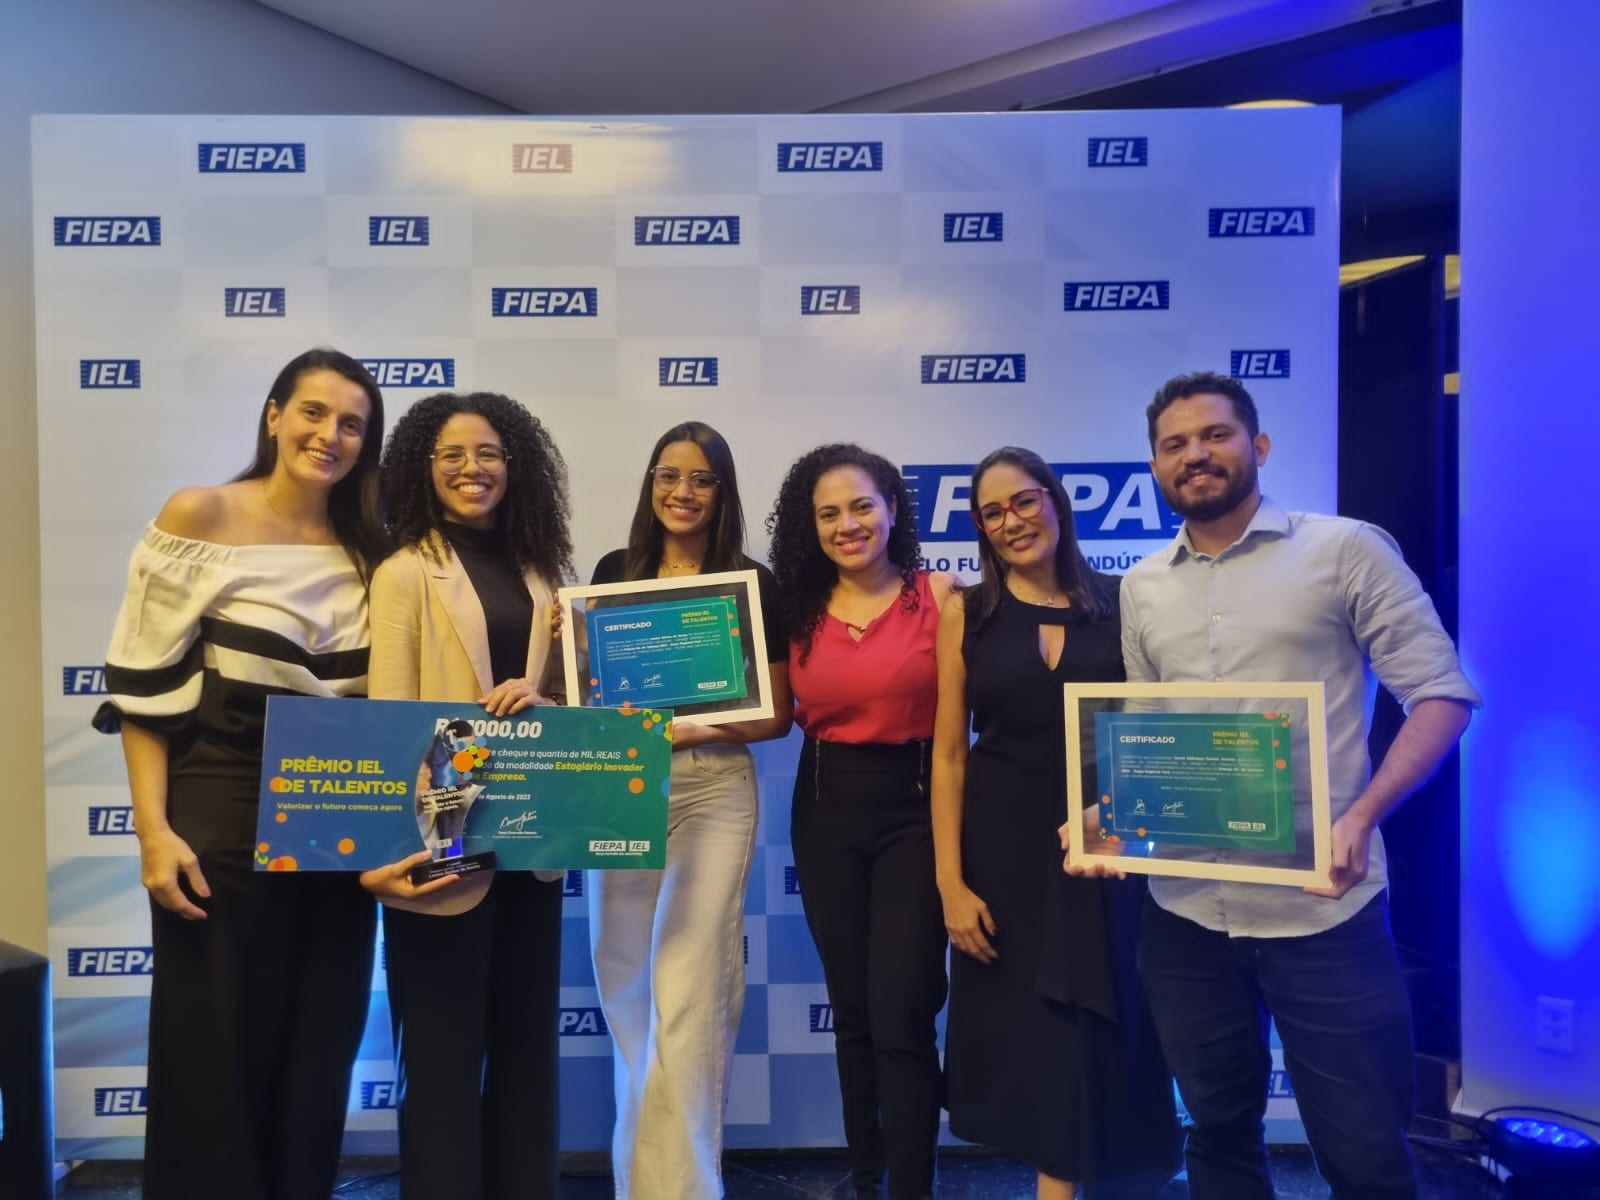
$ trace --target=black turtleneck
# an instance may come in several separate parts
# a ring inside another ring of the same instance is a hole
[[[495,529],[481,530],[448,521],[442,523],[441,530],[463,567],[484,611],[494,684],[526,675],[533,614],[533,603],[521,572],[506,554]]]

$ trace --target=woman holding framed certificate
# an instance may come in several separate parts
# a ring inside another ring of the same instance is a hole
[[[941,610],[956,583],[950,575],[922,571],[911,496],[897,469],[884,458],[851,444],[831,444],[810,451],[790,468],[768,522],[772,559],[791,634],[789,671],[798,722],[806,733],[793,793],[791,839],[806,919],[821,958],[830,1002],[846,1137],[856,1197],[876,1197],[887,1169],[889,1200],[912,1200],[932,1194],[942,1090],[935,1021],[946,995],[944,922],[935,877],[928,789],[937,692],[936,639]]]
[[[149,892],[155,965],[151,991],[143,1195],[170,1200],[328,1196],[334,1186],[352,1067],[367,1019],[375,914],[373,901],[348,874],[256,872],[254,861],[266,702],[272,692],[327,697],[361,695],[368,670],[367,580],[389,544],[378,516],[377,471],[384,423],[381,390],[361,363],[332,349],[301,353],[281,369],[261,410],[254,462],[230,483],[178,490],[167,502],[134,549],[124,600],[107,655],[108,701],[95,716],[96,728],[122,734],[144,885]]]
[[[1056,472],[1031,451],[1007,446],[986,456],[974,469],[970,494],[982,572],[981,584],[954,599],[941,616],[938,649],[939,693],[932,780],[933,826],[938,885],[953,948],[945,1062],[951,1131],[1035,1167],[1039,1200],[1072,1200],[1080,1184],[1161,1184],[1178,1166],[1178,1145],[1173,1093],[1133,964],[1142,886],[1139,882],[1068,877],[1061,871],[1058,828],[1066,818],[1068,754],[1064,742],[1063,683],[1123,679],[1117,580],[1092,572],[1078,548],[1070,502]]]
[[[558,1031],[561,898],[560,874],[481,871],[416,883],[413,871],[434,856],[426,849],[411,858],[363,873],[362,882],[383,901],[388,997],[396,1047],[402,1200],[554,1200],[558,1185]],[[371,597],[371,698],[474,702],[500,717],[542,701],[546,677],[558,660],[550,653],[554,590],[572,569],[565,462],[542,424],[520,404],[500,394],[441,394],[418,401],[398,420],[384,455],[383,496],[398,550],[375,572]]]
[[[751,648],[768,659],[775,717],[708,726],[674,720],[665,869],[596,871],[588,875],[591,951],[602,1008],[614,1040],[616,1107],[612,1160],[618,1200],[716,1200],[723,1195],[721,1176],[723,1113],[744,991],[742,904],[753,851],[757,814],[755,772],[747,743],[784,736],[793,722],[787,676],[788,643],[774,600],[772,574],[744,554],[744,522],[731,450],[719,432],[692,420],[671,428],[656,442],[643,475],[627,547],[606,554],[595,568],[593,584],[668,578],[750,569],[758,573],[767,644]]]

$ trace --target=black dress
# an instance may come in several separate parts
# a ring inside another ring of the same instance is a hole
[[[946,1061],[950,1130],[964,1139],[982,1143],[1054,1177],[1081,1182],[1088,1196],[1134,1196],[1165,1181],[1177,1167],[1179,1147],[1173,1093],[1136,976],[1134,956],[1143,883],[1068,878],[1063,872],[1057,829],[1066,816],[1062,683],[1121,680],[1120,623],[1116,608],[1103,620],[1085,620],[1078,609],[1028,606],[1006,592],[994,615],[978,626],[973,595],[963,647],[969,703],[977,736],[966,766],[961,838],[964,881],[987,905],[998,927],[996,961],[987,965],[959,952],[952,954]],[[1038,649],[1040,624],[1065,626],[1061,659],[1052,671]],[[1115,598],[1118,580],[1105,579],[1106,591]]]

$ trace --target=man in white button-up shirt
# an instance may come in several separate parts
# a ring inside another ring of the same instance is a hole
[[[1405,1137],[1413,1096],[1409,1005],[1388,928],[1385,862],[1378,822],[1431,775],[1457,742],[1478,700],[1431,603],[1388,535],[1372,526],[1339,517],[1286,512],[1261,494],[1257,473],[1271,450],[1251,397],[1237,379],[1201,372],[1168,381],[1147,410],[1155,479],[1185,524],[1172,546],[1134,565],[1122,586],[1123,648],[1129,682],[1324,680],[1326,689],[1334,886],[1301,893],[1279,886],[1154,877],[1141,935],[1140,967],[1166,1054],[1194,1125],[1187,1146],[1189,1184],[1195,1200],[1272,1200],[1262,1132],[1270,1064],[1266,1017],[1275,1019],[1303,1124],[1336,1200],[1414,1200],[1417,1186]],[[1400,700],[1409,715],[1375,773],[1365,744],[1377,679]]]

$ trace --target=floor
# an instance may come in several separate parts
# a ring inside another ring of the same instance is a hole
[[[850,1194],[845,1167],[841,1155],[808,1152],[788,1154],[766,1153],[730,1153],[724,1166],[728,1200],[842,1200]],[[1032,1173],[1016,1163],[974,1152],[947,1152],[942,1156],[936,1193],[940,1200],[1008,1200],[1034,1197]],[[1501,1195],[1500,1187],[1476,1163],[1424,1147],[1418,1153],[1422,1200],[1493,1200]],[[138,1166],[131,1163],[84,1163],[58,1185],[57,1200],[131,1200],[138,1196]],[[392,1159],[361,1159],[347,1161],[333,1200],[396,1200],[398,1187]],[[1273,1154],[1275,1183],[1279,1200],[1320,1200],[1328,1195],[1304,1150],[1279,1148]],[[601,1163],[590,1171],[579,1161],[562,1178],[560,1200],[611,1200],[610,1178]],[[1188,1187],[1179,1179],[1162,1190],[1158,1200],[1188,1200]]]

